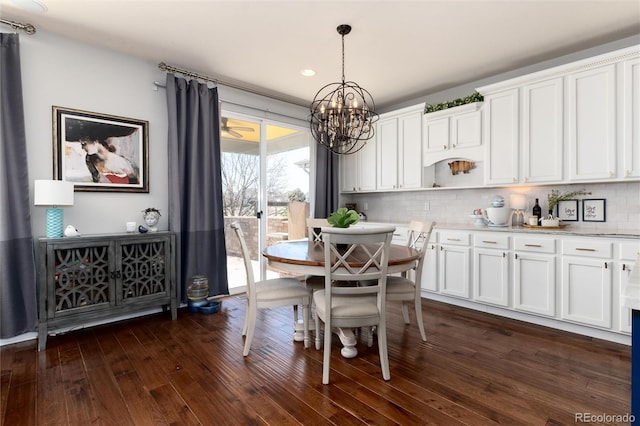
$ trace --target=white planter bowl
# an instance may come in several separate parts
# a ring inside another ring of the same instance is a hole
[[[541,226],[546,227],[558,227],[559,225],[559,219],[557,218],[553,218],[555,219],[541,219]]]

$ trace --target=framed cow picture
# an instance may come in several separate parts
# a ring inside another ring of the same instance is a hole
[[[68,108],[53,106],[53,131],[54,179],[73,182],[76,191],[142,192],[149,193],[148,134],[148,121]]]

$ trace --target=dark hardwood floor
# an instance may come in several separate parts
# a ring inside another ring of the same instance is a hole
[[[343,359],[339,353],[340,342],[334,337],[331,365],[331,385],[321,385],[322,352],[292,341],[291,308],[261,311],[250,356],[243,358],[241,332],[245,309],[245,296],[231,296],[223,300],[220,312],[210,315],[195,314],[181,308],[177,321],[171,321],[168,314],[159,314],[49,337],[47,351],[37,352],[35,341],[1,347],[1,425],[137,425],[358,424],[513,425],[576,424],[576,413],[623,415],[630,411],[630,348],[435,302],[422,300],[429,342],[421,342],[416,324],[404,326],[397,303],[390,304],[388,311],[390,382],[381,378],[376,342],[371,349],[361,342],[357,359]]]

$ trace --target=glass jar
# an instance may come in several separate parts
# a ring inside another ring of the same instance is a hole
[[[196,275],[189,278],[187,289],[187,296],[189,300],[201,300],[207,298],[209,294],[209,288],[208,279],[204,276]]]

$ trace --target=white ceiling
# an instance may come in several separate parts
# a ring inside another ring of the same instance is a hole
[[[636,0],[563,1],[559,0],[453,0],[393,1],[353,0],[331,1],[324,0],[254,1],[234,0],[36,0],[46,6],[47,12],[37,13],[16,6],[35,0],[0,0],[0,17],[33,24],[39,30],[63,35],[147,59],[154,63],[162,62],[270,94],[307,106],[319,88],[341,79],[341,42],[335,28],[340,24],[350,24],[354,29],[345,39],[346,79],[354,81],[371,93],[379,109],[504,72],[640,33],[640,2]],[[310,67],[318,72],[314,77],[302,77],[299,71]]]

